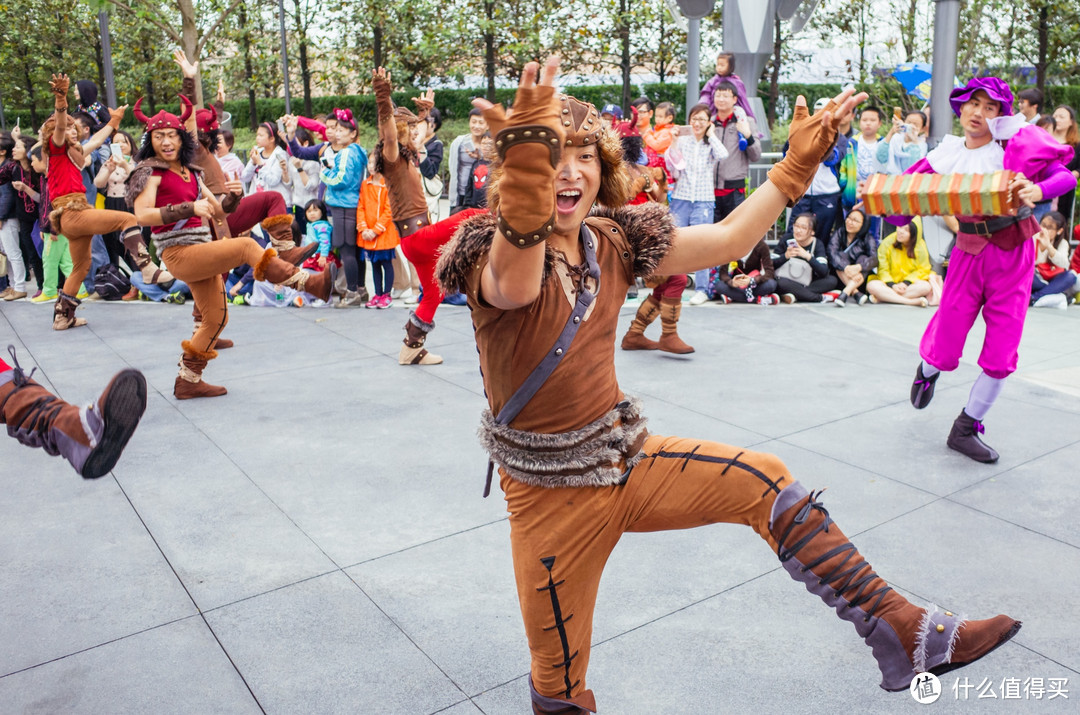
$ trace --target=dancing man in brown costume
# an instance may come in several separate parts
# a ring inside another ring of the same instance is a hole
[[[1013,636],[1021,624],[1003,614],[981,622],[912,604],[881,580],[837,526],[815,492],[808,492],[777,457],[716,443],[649,434],[639,401],[622,393],[613,370],[618,315],[633,277],[681,274],[744,256],[784,209],[803,195],[836,135],[837,120],[867,96],[844,92],[811,118],[801,96],[790,127],[790,151],[746,202],[721,223],[675,229],[664,207],[651,204],[624,208],[630,185],[617,138],[599,119],[595,107],[553,91],[558,63],[550,60],[543,71],[533,62],[523,72],[512,113],[476,99],[495,135],[499,156],[487,189],[491,216],[475,217],[463,225],[440,259],[438,277],[444,290],[464,289],[470,305],[489,409],[482,416],[481,438],[498,469],[510,516],[512,552],[519,599],[532,658],[530,685],[534,713],[583,713],[597,708],[586,682],[593,612],[603,565],[623,533],[678,529],[719,522],[742,523],[756,530],[790,574],[850,622],[872,648],[886,690],[904,690],[921,671],[940,673],[974,661]]]
[[[140,163],[129,179],[128,199],[140,224],[152,227],[157,247],[173,274],[188,284],[202,319],[192,338],[183,342],[180,370],[174,385],[174,396],[179,399],[225,395],[227,389],[202,382],[202,373],[208,361],[217,357],[215,346],[219,334],[228,322],[227,301],[221,274],[243,264],[253,265],[256,278],[306,291],[323,300],[328,300],[336,273],[333,269],[312,275],[279,258],[274,248],[264,249],[250,237],[212,241],[210,224],[224,222],[224,213],[219,202],[201,180],[201,169],[194,161],[196,141],[183,125],[192,112],[191,102],[181,96],[185,108],[181,118],[163,111],[147,119],[136,104],[136,117],[146,125],[146,139],[135,158]]]

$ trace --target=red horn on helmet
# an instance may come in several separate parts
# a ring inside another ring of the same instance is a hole
[[[215,106],[211,104],[205,108],[210,112],[211,117],[210,122],[211,125],[218,122],[219,118]]]
[[[144,99],[140,97],[134,106],[133,113],[134,117],[141,123],[145,125],[147,124],[149,120],[141,110],[141,103]]]
[[[193,110],[193,106],[190,100],[185,96],[181,94],[179,97],[183,106],[183,110],[179,120],[183,125],[190,116]]]

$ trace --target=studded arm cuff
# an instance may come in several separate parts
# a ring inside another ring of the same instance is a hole
[[[194,202],[184,202],[180,204],[169,204],[161,208],[160,211],[163,224],[171,224],[183,219],[189,218],[194,216]]]

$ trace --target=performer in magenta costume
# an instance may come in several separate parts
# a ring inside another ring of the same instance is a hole
[[[1035,203],[1062,195],[1077,183],[1065,166],[1072,158],[1073,148],[1057,143],[1050,134],[1012,114],[1013,94],[1006,83],[995,77],[974,78],[950,94],[950,103],[963,128],[964,137],[946,136],[926,157],[911,167],[907,173],[956,173],[983,174],[1006,169],[1019,174],[1012,184],[1023,204],[1016,216],[957,216],[960,228],[950,260],[940,307],[928,325],[920,344],[921,362],[911,389],[911,402],[918,410],[926,407],[933,397],[935,384],[942,371],[956,370],[968,333],[981,309],[987,330],[978,363],[983,371],[974,383],[967,404],[953,424],[947,446],[977,461],[995,463],[1000,455],[981,440],[982,421],[1002,389],[1005,379],[1016,370],[1019,346],[1030,297],[1035,255],[1033,236],[1040,230],[1031,210]]]

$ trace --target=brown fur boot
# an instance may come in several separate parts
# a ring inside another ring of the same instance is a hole
[[[967,620],[954,612],[916,606],[895,591],[877,575],[835,523],[817,498],[821,492],[810,493],[797,481],[778,493],[772,506],[769,530],[778,545],[778,557],[789,575],[836,610],[839,617],[852,623],[858,633],[871,648],[882,675],[881,688],[891,691],[907,690],[913,678],[922,671],[940,675],[975,661],[1010,639],[1021,627],[1021,623],[1003,615],[983,620]]]
[[[294,241],[292,229],[294,218],[291,214],[282,214],[275,216],[271,216],[261,221],[261,226],[269,236],[271,244],[277,252],[280,259],[295,266],[299,265],[314,254],[318,249],[318,243],[313,243],[299,248]]]
[[[665,298],[661,301],[660,312],[662,327],[662,335],[658,345],[660,350],[676,354],[687,354],[695,352],[695,349],[684,342],[677,333],[677,324],[680,317],[682,305],[679,298]]]
[[[57,299],[54,305],[54,315],[53,330],[64,330],[74,327],[78,327],[86,325],[87,321],[82,318],[75,317],[75,311],[81,301],[59,290]]]
[[[174,384],[174,397],[179,400],[203,397],[213,397],[227,394],[226,387],[211,385],[202,381],[202,374],[209,360],[217,357],[217,351],[202,352],[194,349],[189,341],[184,341],[182,345],[184,352],[181,358],[180,370]]]
[[[330,264],[320,273],[311,273],[300,269],[280,259],[274,248],[268,248],[253,269],[255,279],[269,281],[270,283],[284,285],[299,291],[304,291],[323,301],[329,301],[337,273],[335,265]]]
[[[111,471],[137,426],[146,407],[147,391],[145,377],[135,369],[125,369],[113,377],[96,402],[80,408],[59,398],[25,374],[15,357],[14,346],[8,346],[16,367],[0,373],[0,424],[6,424],[8,434],[24,445],[41,448],[49,454],[63,456],[80,475],[88,479],[98,478]]]
[[[427,335],[434,327],[434,323],[426,323],[418,318],[415,313],[411,311],[409,320],[405,326],[406,336],[403,340],[404,344],[399,353],[399,365],[428,365],[441,364],[444,360],[439,356],[431,353],[424,348]]]
[[[621,341],[621,349],[626,350],[655,350],[659,348],[659,343],[646,337],[643,331],[660,315],[661,305],[651,293],[640,305],[628,331]]]

